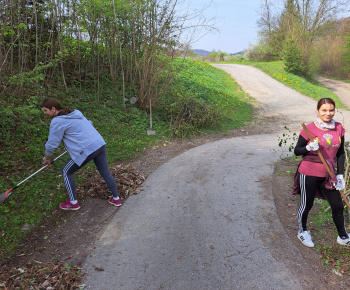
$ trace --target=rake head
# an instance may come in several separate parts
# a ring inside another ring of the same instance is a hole
[[[13,188],[10,189],[5,192],[0,194],[0,205],[12,192]]]

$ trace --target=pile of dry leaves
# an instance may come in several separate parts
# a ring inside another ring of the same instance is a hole
[[[14,268],[5,272],[0,272],[0,288],[7,289],[82,289],[85,285],[81,285],[82,277],[80,273],[82,269],[77,267],[72,266],[59,262],[53,261],[46,263],[35,262],[29,264],[25,267],[19,268]]]
[[[110,171],[116,181],[118,189],[119,196],[124,199],[130,195],[139,193],[143,182],[145,181],[145,177],[141,174],[134,168],[129,165],[119,165],[116,167],[110,168]],[[96,173],[95,175],[89,178],[84,182],[80,185],[77,186],[77,192],[81,195],[88,195],[94,198],[107,199],[111,196],[106,184],[100,174]]]

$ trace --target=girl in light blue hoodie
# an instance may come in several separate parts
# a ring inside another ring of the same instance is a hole
[[[50,165],[50,159],[55,149],[59,146],[62,141],[71,158],[67,162],[62,169],[65,185],[69,195],[69,200],[60,204],[60,208],[64,210],[78,210],[80,207],[76,197],[76,185],[72,174],[92,160],[93,160],[99,172],[104,179],[113,196],[109,199],[109,203],[115,206],[121,206],[121,201],[118,195],[117,186],[115,181],[109,170],[106,149],[106,144],[103,138],[93,126],[91,121],[87,120],[80,111],[62,108],[56,99],[50,98],[43,101],[42,106],[44,110],[44,114],[52,118],[48,140],[45,145],[45,154],[43,166]]]

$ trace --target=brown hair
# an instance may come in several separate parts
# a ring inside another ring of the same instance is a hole
[[[319,110],[322,105],[325,104],[332,104],[335,108],[335,101],[334,103],[333,99],[329,98],[322,98],[318,101],[317,106],[317,110]]]
[[[53,107],[57,110],[61,112],[59,113],[65,114],[65,115],[70,113],[74,111],[73,110],[69,108],[62,108],[61,106],[55,98],[48,98],[43,101],[41,107],[44,107],[50,109]]]

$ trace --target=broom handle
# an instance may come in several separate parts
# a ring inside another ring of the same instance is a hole
[[[318,149],[317,151],[318,155],[320,158],[323,164],[326,168],[327,171],[331,178],[332,178],[332,173],[328,165],[322,155],[320,151]],[[311,135],[309,131],[303,122],[302,125],[303,128],[310,140],[310,142],[313,142],[314,140]],[[350,210],[350,205],[347,199],[342,190],[339,191],[349,210]]]

